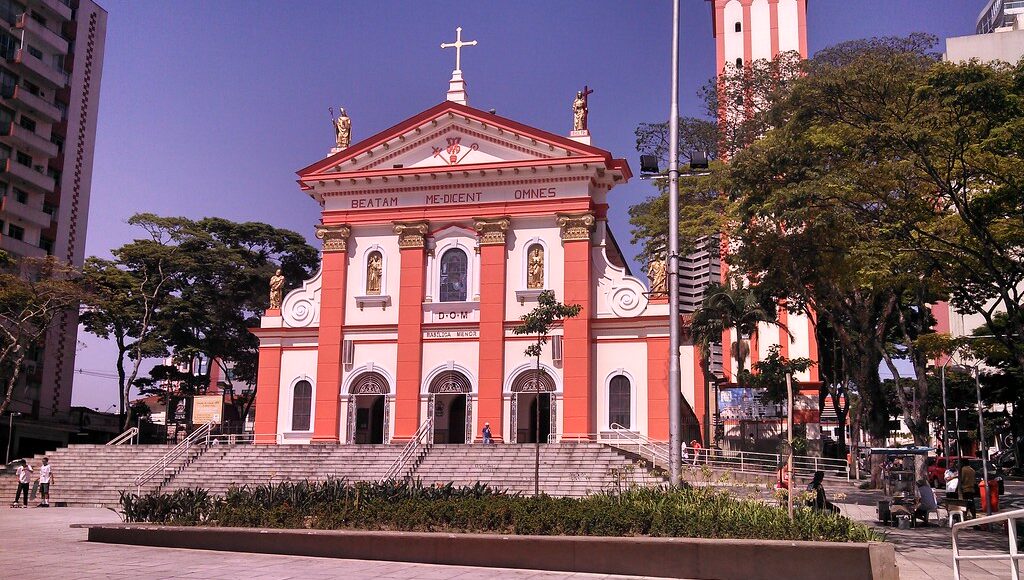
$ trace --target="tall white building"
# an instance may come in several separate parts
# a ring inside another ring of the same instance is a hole
[[[91,0],[0,0],[0,20],[7,23],[0,31],[0,249],[19,258],[53,255],[78,267],[83,263],[107,17],[107,12]],[[13,410],[22,414],[15,419],[14,452],[25,454],[66,443],[74,428],[68,426],[77,331],[77,315],[64,315],[41,347],[31,352],[26,371],[14,394]]]

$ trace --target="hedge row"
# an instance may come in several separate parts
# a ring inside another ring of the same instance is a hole
[[[424,487],[417,484],[331,481],[282,483],[230,489],[224,497],[214,497],[202,489],[184,489],[172,494],[136,495],[122,492],[121,505],[125,521],[194,525],[247,527],[336,529],[558,535],[695,537],[865,542],[881,539],[867,527],[841,516],[798,509],[792,522],[784,509],[755,500],[739,500],[724,492],[702,487],[676,490],[637,488],[618,494],[601,494],[578,499],[512,495],[480,484],[468,487]]]

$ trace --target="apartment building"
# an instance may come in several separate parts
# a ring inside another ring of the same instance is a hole
[[[0,249],[19,258],[52,255],[80,267],[83,262],[107,16],[106,11],[90,0],[0,0]],[[69,434],[78,431],[68,422],[77,334],[77,316],[70,314],[61,318],[42,346],[29,354],[31,359],[14,395],[14,433],[12,446],[17,456],[68,442]]]

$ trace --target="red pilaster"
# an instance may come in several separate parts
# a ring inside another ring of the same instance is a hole
[[[800,56],[805,59],[808,58],[807,31],[807,0],[797,0],[798,10],[798,23],[799,45]]]
[[[596,432],[592,359],[592,335],[590,319],[593,313],[591,297],[592,283],[591,249],[590,234],[596,221],[593,214],[558,214],[564,253],[564,304],[579,304],[582,308],[578,316],[564,321],[563,375],[564,407],[564,420],[563,439],[588,439]]]
[[[340,417],[340,393],[342,374],[342,352],[344,316],[348,260],[347,243],[350,227],[343,225],[319,226],[315,235],[324,242],[321,274],[322,288],[320,296],[320,319],[317,367],[317,383],[315,391],[313,431],[312,441],[318,443],[339,443]]]
[[[278,344],[271,346],[260,346],[259,353],[254,431],[256,435],[256,444],[276,444],[278,409],[280,390],[280,375],[282,347]]]
[[[743,34],[744,62],[745,66],[751,64],[753,60],[752,51],[752,25],[751,4],[751,0],[743,0],[742,7]]]
[[[669,440],[669,392],[668,388],[669,338],[652,338],[648,337],[646,342],[647,348],[648,428],[648,436],[655,440]],[[702,385],[695,385],[695,392],[700,389]]]
[[[770,33],[771,53],[772,59],[780,53],[779,45],[779,27],[778,0],[769,0]]]
[[[725,56],[724,52],[725,36],[724,32],[725,28],[724,16],[725,6],[723,3],[716,3],[714,24],[716,29],[715,31],[716,47],[716,76],[722,72],[725,67]]]
[[[485,423],[490,423],[492,435],[498,441],[503,440],[502,425],[502,397],[504,373],[504,336],[506,272],[507,268],[506,233],[510,223],[508,218],[493,219],[477,219],[474,224],[480,236],[480,283],[479,368],[479,408],[475,433],[479,436]]]
[[[419,396],[422,373],[422,331],[425,272],[425,247],[428,222],[395,222],[395,231],[399,236],[401,263],[399,298],[399,314],[397,344],[397,361],[395,425],[393,441],[407,441],[414,436],[419,426]]]

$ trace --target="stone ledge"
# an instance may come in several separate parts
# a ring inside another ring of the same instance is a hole
[[[88,541],[106,543],[224,551],[471,566],[700,579],[739,580],[819,580],[825,575],[831,580],[898,580],[894,546],[884,543],[850,543],[700,539],[684,538],[533,536],[399,532],[306,530],[162,526],[147,524],[76,524],[71,527],[88,529]]]

